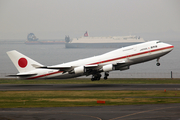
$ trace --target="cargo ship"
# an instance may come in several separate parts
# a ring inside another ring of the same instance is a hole
[[[65,40],[40,40],[33,34],[35,33],[29,33],[27,36],[27,41],[25,41],[25,44],[31,44],[29,45],[36,44],[65,44]]]
[[[102,37],[89,37],[88,32],[86,31],[83,37],[77,38],[73,38],[72,40],[65,38],[67,39],[66,44],[65,43],[66,48],[118,48],[126,46],[140,43],[145,42],[143,38],[133,35],[125,36],[118,36]]]

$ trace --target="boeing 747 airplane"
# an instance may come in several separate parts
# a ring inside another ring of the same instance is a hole
[[[168,53],[173,50],[174,46],[166,43],[164,43],[158,40],[154,40],[152,41],[146,42],[121,48],[118,49],[104,54],[93,57],[78,60],[66,63],[50,66],[46,66],[41,64],[22,54],[15,50],[14,50],[7,52],[7,53],[11,60],[12,61],[19,72],[18,74],[14,75],[8,75],[10,76],[14,76],[25,79],[37,79],[35,78],[44,79],[61,79],[77,77],[82,76],[87,76],[92,75],[91,81],[100,80],[101,76],[102,76],[101,73],[104,72],[104,79],[107,79],[110,71],[119,70],[121,70],[120,71],[129,69],[131,65],[132,65],[148,61],[155,59],[157,59],[157,61],[156,65],[158,66],[160,65],[159,60],[160,58]]]

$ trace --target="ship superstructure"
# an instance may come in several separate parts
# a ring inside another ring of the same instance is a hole
[[[66,48],[103,48],[101,47],[106,48],[116,48],[123,47],[128,45],[140,43],[145,42],[143,38],[133,35],[125,36],[117,36],[101,37],[89,37],[87,32],[86,32],[83,37],[78,38],[74,38],[70,41],[67,43],[66,44]]]

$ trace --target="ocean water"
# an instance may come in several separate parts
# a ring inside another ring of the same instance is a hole
[[[16,50],[35,60],[40,63],[44,65],[54,65],[58,64],[72,61],[98,55],[99,55],[113,50],[117,48],[108,48],[90,49],[92,48],[84,49],[66,49],[64,44],[48,45],[36,45],[16,44],[0,44],[0,77],[4,77],[5,75],[18,73],[17,69],[15,67],[7,55],[6,52],[12,50]],[[174,50],[170,52],[170,53],[160,58],[160,60],[161,66],[156,66],[156,60],[151,61],[131,66],[129,70],[121,71],[116,71],[110,72],[110,77],[113,78],[170,78],[171,76],[171,70],[173,74],[173,78],[180,78],[180,42],[178,41],[167,41],[167,43],[174,45]]]

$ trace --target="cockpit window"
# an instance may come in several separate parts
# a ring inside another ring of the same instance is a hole
[[[155,42],[158,44],[159,43],[163,43],[160,41]]]

